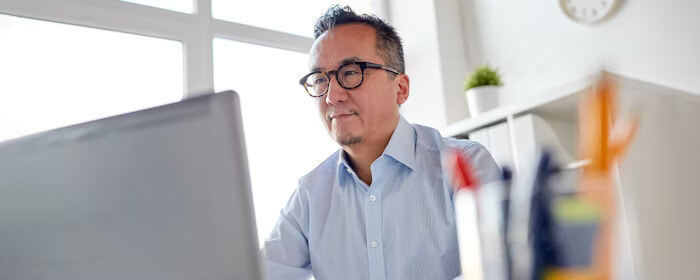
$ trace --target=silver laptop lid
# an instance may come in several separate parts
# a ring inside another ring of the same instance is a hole
[[[8,280],[31,279],[189,279],[261,279],[261,268],[238,96],[233,91],[194,98],[172,104],[46,132],[0,144],[0,279]]]

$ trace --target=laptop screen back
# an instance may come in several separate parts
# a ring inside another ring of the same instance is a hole
[[[244,141],[238,98],[234,91],[191,99],[155,108],[60,129],[0,144],[0,279],[10,280],[27,279],[169,279],[259,279],[261,272]]]

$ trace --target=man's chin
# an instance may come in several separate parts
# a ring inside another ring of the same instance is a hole
[[[347,146],[356,144],[361,143],[363,139],[361,136],[349,135],[341,135],[335,137],[335,141],[342,146]]]

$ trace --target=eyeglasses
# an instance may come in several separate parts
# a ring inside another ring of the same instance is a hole
[[[359,87],[362,83],[364,79],[364,72],[366,68],[381,69],[396,74],[401,74],[396,70],[389,66],[367,62],[350,62],[341,65],[338,69],[326,72],[320,71],[315,71],[308,74],[301,78],[299,82],[305,89],[308,94],[313,97],[320,97],[324,95],[328,92],[331,76],[334,74],[339,85],[345,89],[353,89]]]

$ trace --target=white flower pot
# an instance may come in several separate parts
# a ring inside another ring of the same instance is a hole
[[[499,106],[499,102],[500,86],[482,86],[478,87],[472,88],[466,91],[466,96],[469,110],[471,117],[475,117],[480,114],[491,109],[495,108]]]

